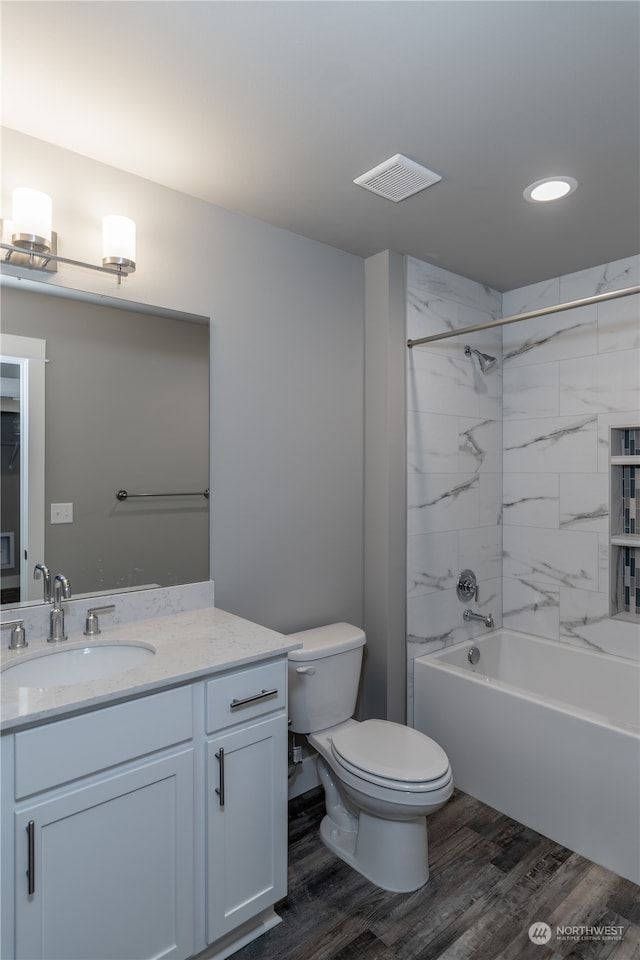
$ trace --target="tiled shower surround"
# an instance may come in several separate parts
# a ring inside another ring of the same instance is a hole
[[[623,532],[627,534],[635,535],[638,529],[638,507],[635,494],[636,472],[636,466],[628,467],[622,469],[622,491],[621,496],[622,500],[624,521],[623,528]]]
[[[493,614],[495,623],[550,639],[593,647],[618,656],[640,659],[640,624],[609,618],[609,427],[638,424],[640,405],[640,305],[637,295],[524,321],[407,350],[407,481],[408,485],[407,626],[410,702],[414,657],[483,632],[482,624],[464,624],[455,586],[459,571],[471,567],[481,583],[474,609]],[[640,258],[634,257],[502,294],[416,259],[407,258],[407,337],[415,338],[639,284]],[[465,344],[497,357],[499,363],[483,375],[475,357],[464,357]]]
[[[610,446],[611,458],[611,506],[610,527],[611,539],[610,562],[611,569],[610,614],[630,619],[636,618],[640,623],[640,578],[636,573],[640,556],[640,499],[637,495],[638,469],[640,465],[640,428],[612,428]]]
[[[632,535],[640,534],[640,497],[636,497],[636,487],[638,476],[637,465],[621,467],[620,494],[622,510],[622,533]],[[626,457],[640,457],[640,428],[636,429],[626,429],[618,431],[621,437],[621,454]]]
[[[625,613],[639,615],[640,611],[640,579],[637,575],[639,552],[636,548],[624,547],[620,554],[622,590],[622,600],[619,606]]]

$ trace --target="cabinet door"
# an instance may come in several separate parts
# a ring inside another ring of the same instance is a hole
[[[16,960],[146,960],[164,958],[184,959],[193,953],[193,750],[188,749],[94,783],[21,808],[16,815]]]
[[[207,772],[207,941],[211,943],[282,898],[286,892],[287,850],[287,718],[282,715],[221,736],[208,742]]]

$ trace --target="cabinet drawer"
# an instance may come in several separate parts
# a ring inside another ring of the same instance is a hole
[[[249,667],[213,678],[206,685],[206,732],[211,733],[235,724],[247,721],[286,707],[286,685],[287,677],[285,661],[275,661]]]
[[[55,722],[15,734],[16,800],[187,740],[192,739],[192,690],[189,685]]]

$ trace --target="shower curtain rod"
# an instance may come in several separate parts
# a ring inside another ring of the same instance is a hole
[[[532,318],[539,317],[613,299],[629,296],[640,292],[640,285],[618,290],[543,308],[503,318],[496,319],[480,323],[455,330],[420,338],[407,340],[407,347],[412,348],[419,345],[509,324]]]

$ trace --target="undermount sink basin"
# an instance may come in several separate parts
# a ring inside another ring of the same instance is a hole
[[[95,643],[71,648],[57,649],[25,657],[4,667],[1,674],[2,685],[5,689],[21,687],[45,689],[52,686],[78,684],[126,672],[142,664],[156,653],[150,645],[134,643],[128,644]]]

